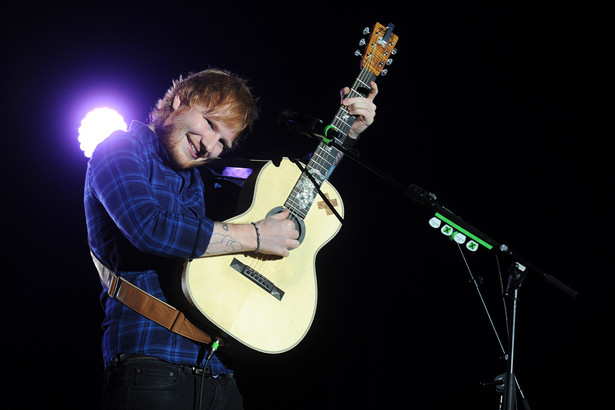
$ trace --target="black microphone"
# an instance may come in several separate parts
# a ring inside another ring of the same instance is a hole
[[[320,140],[332,140],[339,135],[339,132],[333,128],[328,126],[321,120],[317,118],[302,114],[300,114],[290,109],[286,109],[280,113],[277,119],[277,125],[283,128],[296,133]]]

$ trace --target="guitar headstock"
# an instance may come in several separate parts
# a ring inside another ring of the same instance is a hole
[[[398,40],[398,36],[393,33],[394,25],[391,23],[386,27],[379,23],[376,23],[371,31],[371,35],[369,41],[366,45],[364,38],[359,44],[366,46],[362,55],[358,50],[354,54],[363,56],[361,66],[371,72],[376,76],[381,75],[386,75],[387,71],[385,67],[393,62],[391,56],[396,54],[395,46]],[[365,35],[370,33],[369,27],[362,32]]]

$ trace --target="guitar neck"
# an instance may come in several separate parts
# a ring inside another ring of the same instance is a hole
[[[343,153],[338,149],[321,141],[286,201],[285,205],[294,215],[305,218],[323,182],[328,179],[337,165],[343,157]],[[342,105],[338,110],[331,124],[338,134],[335,138],[337,143],[342,144],[345,140],[356,118],[349,114],[347,107]],[[372,73],[364,68],[354,82],[346,98],[359,97],[366,97],[371,89],[369,84],[377,77]]]
[[[341,105],[330,125],[340,134],[336,138],[339,143],[344,143],[350,129],[356,118],[348,113],[348,107]],[[376,76],[366,68],[363,68],[354,82],[346,98],[361,97],[366,97],[370,90],[371,90],[370,83],[376,79]]]

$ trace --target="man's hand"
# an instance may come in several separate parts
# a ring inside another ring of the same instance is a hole
[[[215,222],[210,242],[204,256],[223,255],[221,254],[248,252],[257,250],[261,253],[281,256],[285,257],[289,255],[289,250],[299,247],[299,233],[296,229],[294,222],[287,219],[291,211],[285,210],[280,213],[272,215],[258,222],[258,234],[260,234],[260,250],[259,246],[259,240],[256,229],[252,224],[238,224]]]
[[[376,105],[372,102],[378,93],[378,88],[376,83],[373,80],[370,84],[371,89],[366,98],[361,97],[343,98],[350,92],[350,88],[346,87],[341,90],[341,95],[342,99],[341,104],[347,107],[350,115],[357,116],[348,134],[348,137],[356,139],[367,127],[373,123],[376,112]]]
[[[297,239],[299,238],[299,233],[296,228],[294,222],[288,219],[290,211],[286,209],[280,213],[272,215],[263,220],[257,222],[258,228],[260,232],[261,247],[260,252],[266,254],[271,254],[285,257],[289,255],[289,249],[293,249],[298,247],[300,243]]]

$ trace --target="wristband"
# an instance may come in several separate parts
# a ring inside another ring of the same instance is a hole
[[[260,252],[261,248],[261,238],[260,231],[257,225],[257,223],[253,222],[251,222],[255,229],[257,237],[257,249],[253,252],[257,254]]]

